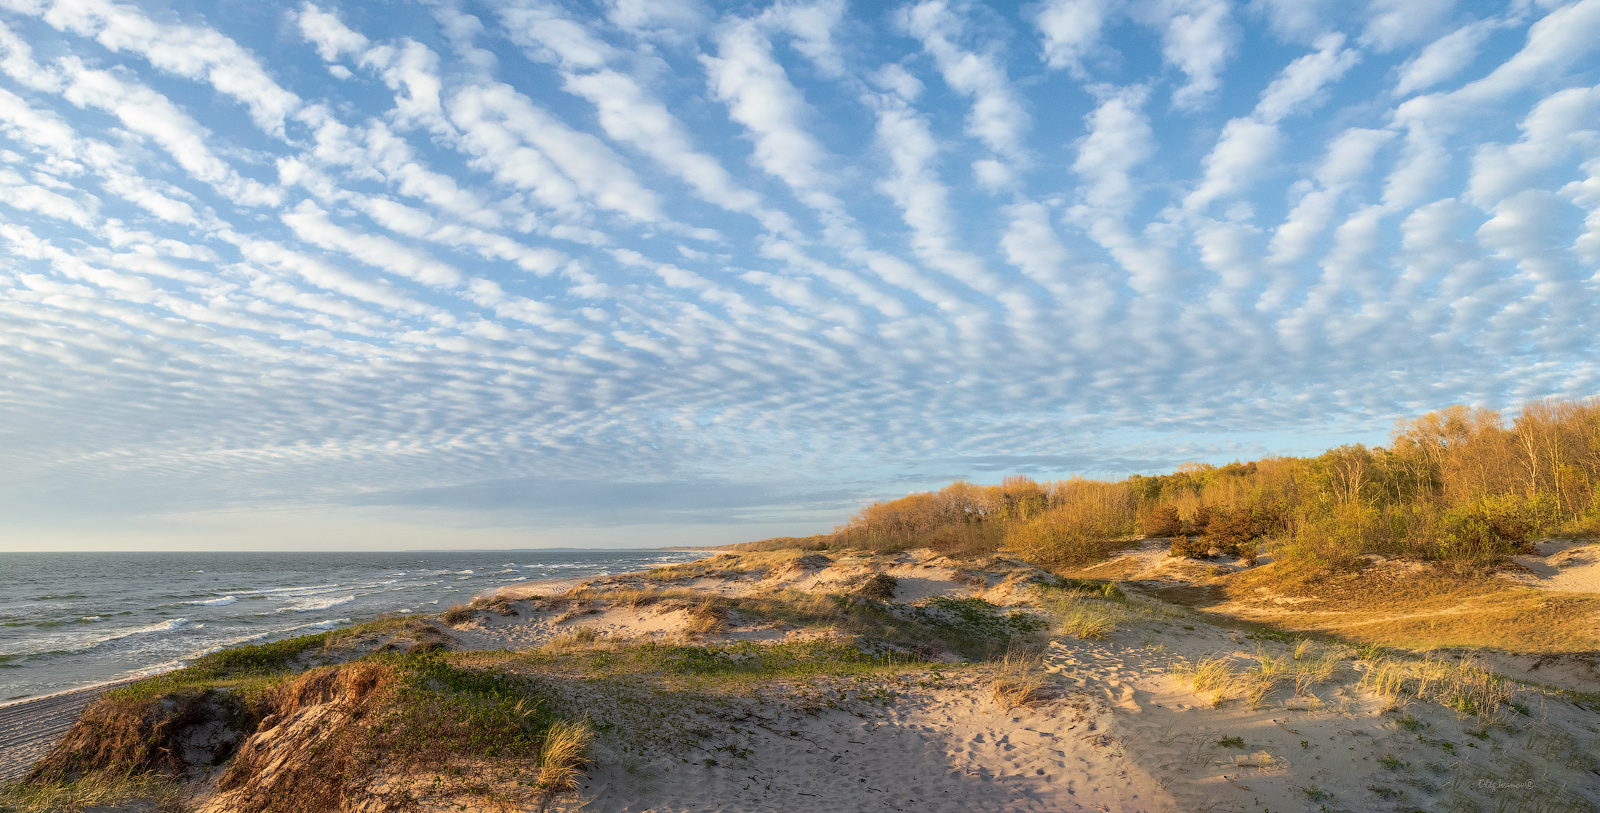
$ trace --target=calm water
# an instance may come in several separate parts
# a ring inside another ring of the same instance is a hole
[[[0,553],[0,701],[46,694],[113,679],[171,669],[199,655],[230,645],[259,642],[334,628],[389,613],[433,613],[488,589],[518,582],[619,573],[696,558],[701,554],[657,551],[315,553]]]

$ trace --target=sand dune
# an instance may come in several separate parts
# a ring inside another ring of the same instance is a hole
[[[924,550],[886,556],[777,553],[723,556],[649,572],[562,583],[529,583],[483,595],[442,634],[457,652],[482,652],[497,669],[528,669],[561,715],[589,717],[599,732],[587,774],[577,792],[556,798],[550,810],[630,813],[694,811],[1234,811],[1600,810],[1600,723],[1593,696],[1559,689],[1560,684],[1596,692],[1579,653],[1409,652],[1358,647],[1329,637],[1303,638],[1194,607],[1313,616],[1320,601],[1279,594],[1251,604],[1230,600],[1214,580],[1249,573],[1238,563],[1170,559],[1153,540],[1098,568],[1129,578],[1126,596],[1078,587],[1014,560],[956,561]],[[545,673],[516,660],[516,653],[577,653],[570,664],[605,663],[647,644],[752,646],[821,640],[906,654],[901,666],[858,674],[721,684],[713,695],[643,682]],[[863,607],[868,617],[929,618],[930,607],[990,608],[988,619],[1044,617],[1051,627],[1013,639],[1004,662],[963,663],[959,653],[904,640],[873,643],[847,627],[806,623],[802,611],[762,615],[761,600],[800,607]],[[465,763],[433,795],[407,796],[414,810],[537,810],[521,802],[490,802],[465,790],[474,766]],[[340,713],[338,696],[328,696],[299,722],[258,732],[249,748],[272,754],[272,738]],[[888,598],[867,601],[859,595],[876,576],[893,576]],[[1542,657],[1546,686],[1495,676],[1483,666],[1525,677]],[[1381,562],[1373,570],[1384,578],[1428,578]],[[392,790],[428,777],[396,776],[381,785]],[[370,799],[350,801],[348,810],[387,809]],[[229,797],[215,797],[207,810],[227,810]]]

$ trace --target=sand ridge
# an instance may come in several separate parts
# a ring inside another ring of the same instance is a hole
[[[962,663],[953,652],[919,652],[903,667],[869,676],[800,678],[728,688],[722,695],[642,695],[661,737],[639,726],[617,702],[626,685],[557,674],[540,677],[563,715],[590,716],[600,732],[579,791],[556,799],[550,810],[631,813],[707,811],[1262,811],[1600,810],[1600,722],[1594,698],[1496,677],[1477,666],[1518,674],[1515,658],[1553,658],[1544,669],[1564,669],[1576,662],[1569,656],[1381,651],[1239,623],[1212,611],[1228,599],[1210,580],[1251,575],[1240,562],[1171,559],[1160,540],[1148,540],[1095,569],[1125,573],[1125,594],[1072,584],[1004,556],[962,562],[924,550],[885,555],[786,552],[719,556],[644,573],[509,587],[480,596],[442,631],[456,652],[586,651],[600,659],[644,642],[745,646],[826,639],[840,646],[873,646],[843,629],[792,623],[741,611],[737,598],[856,603],[875,575],[893,577],[894,590],[873,610],[909,616],[938,601],[981,599],[1007,611],[1046,618],[1051,626],[1002,663]],[[480,811],[538,809],[448,793],[409,799],[414,809]],[[1028,705],[1010,706],[997,689],[1015,680],[1033,680],[1046,689]],[[1318,611],[1315,600],[1281,596],[1292,611]],[[1579,669],[1563,679],[1600,689]],[[350,810],[384,808],[371,799]],[[1469,694],[1442,691],[1453,680]],[[393,777],[396,791],[416,777]],[[470,762],[448,768],[473,775]],[[1198,597],[1177,604],[1161,596]]]

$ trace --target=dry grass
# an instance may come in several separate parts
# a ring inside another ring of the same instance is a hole
[[[725,602],[713,597],[708,597],[689,609],[689,620],[685,628],[686,632],[692,635],[711,635],[722,631],[727,628],[728,610]]]
[[[1001,661],[996,678],[990,687],[990,698],[1001,708],[1008,711],[1021,707],[1033,707],[1047,704],[1061,698],[1060,689],[1047,679],[1043,670],[1043,654],[1035,649],[1013,645]]]
[[[660,591],[633,589],[619,589],[604,595],[611,602],[612,606],[630,609],[637,609],[657,603],[661,599]]]
[[[559,635],[543,644],[543,648],[555,652],[561,652],[592,647],[601,637],[593,627],[579,627]]]
[[[1459,574],[1424,565],[1384,560],[1357,572],[1331,576],[1312,584],[1286,584],[1272,576],[1276,564],[1228,576],[1223,583],[1231,602],[1217,612],[1243,611],[1247,617],[1285,628],[1328,633],[1353,642],[1421,650],[1436,648],[1490,648],[1521,652],[1553,653],[1594,650],[1599,646],[1592,619],[1600,612],[1600,597],[1552,594],[1517,586],[1491,576]],[[1288,605],[1276,601],[1287,597],[1302,600]]]
[[[1088,597],[1078,592],[1057,589],[1041,588],[1035,594],[1040,607],[1052,618],[1059,632],[1088,640],[1103,640],[1119,629],[1121,624],[1144,615],[1139,609],[1114,601]]]
[[[498,595],[491,598],[475,598],[471,603],[472,608],[486,610],[491,610],[504,617],[516,616],[517,612],[513,606],[513,600],[506,596]]]
[[[1220,707],[1241,682],[1241,676],[1236,672],[1229,658],[1215,657],[1206,657],[1197,662],[1189,676],[1194,692],[1212,695],[1213,706]]]
[[[889,601],[893,599],[898,583],[894,577],[879,573],[871,576],[856,590],[857,594],[863,597],[876,600]]]
[[[1265,646],[1258,647],[1255,657],[1240,663],[1236,657],[1216,656],[1203,658],[1192,666],[1180,666],[1174,674],[1185,677],[1197,694],[1210,694],[1214,706],[1219,706],[1237,694],[1246,700],[1252,710],[1261,708],[1280,685],[1292,684],[1296,697],[1312,697],[1310,690],[1333,679],[1344,659],[1345,653],[1342,647],[1330,647],[1317,656],[1318,645],[1303,639],[1294,646],[1277,652]]]
[[[808,557],[797,551],[790,550],[718,554],[710,558],[652,569],[645,573],[645,578],[650,581],[667,582],[701,578],[727,579],[757,572],[764,574],[776,572]]]
[[[457,626],[471,620],[477,612],[475,608],[466,604],[459,604],[449,608],[440,614],[441,621],[449,626]]]
[[[1361,687],[1390,700],[1393,708],[1411,700],[1436,702],[1453,710],[1461,717],[1472,715],[1491,720],[1501,717],[1511,705],[1514,693],[1512,684],[1502,677],[1472,663],[1459,664],[1430,656],[1419,660],[1407,660],[1385,657],[1374,659],[1360,681]]]
[[[535,785],[539,790],[540,811],[544,811],[555,797],[561,794],[576,790],[586,762],[588,750],[593,740],[593,732],[587,722],[576,722],[562,720],[555,723],[547,730],[538,760],[539,771]]]
[[[1258,648],[1257,663],[1245,673],[1246,697],[1252,710],[1259,709],[1279,682],[1285,678],[1285,673],[1291,669],[1294,662],[1287,655],[1271,653]]]
[[[15,784],[0,790],[0,811],[7,813],[76,813],[87,808],[116,808],[138,803],[160,813],[181,813],[188,810],[186,791],[175,782],[150,774],[97,774],[74,782],[38,784]]]

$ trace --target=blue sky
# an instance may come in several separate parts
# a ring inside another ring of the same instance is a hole
[[[1594,395],[1600,220],[1600,0],[1468,4],[1442,0],[1053,0],[1030,4],[514,0],[289,4],[0,0],[0,548],[376,548],[719,543],[832,528],[865,499],[1005,473],[1112,476],[1383,439],[1393,420],[1459,401],[1499,408],[1537,397]]]

